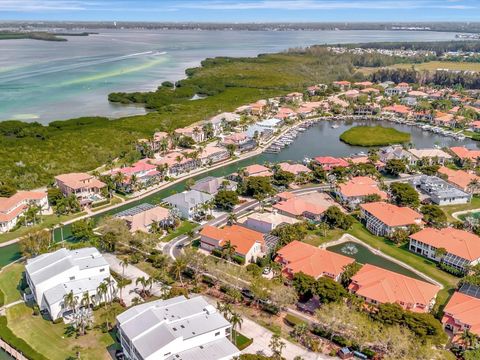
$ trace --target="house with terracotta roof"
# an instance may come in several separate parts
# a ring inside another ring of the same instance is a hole
[[[433,260],[438,261],[455,268],[461,271],[465,271],[466,267],[475,265],[480,262],[480,237],[467,231],[448,227],[443,229],[426,228],[410,236],[409,250]],[[446,253],[438,257],[437,249],[445,249]]]
[[[454,127],[457,121],[462,119],[460,118],[462,117],[456,117],[455,115],[447,113],[440,112],[436,112],[433,118],[433,123],[438,126]]]
[[[203,150],[199,155],[199,159],[201,160],[203,166],[204,165],[209,165],[217,163],[225,160],[229,158],[229,154],[228,150],[223,147],[215,146],[209,145],[211,146],[206,146]]]
[[[364,202],[365,198],[371,195],[378,195],[380,200],[386,200],[388,196],[386,192],[380,190],[376,181],[369,177],[363,176],[358,176],[360,177],[355,177],[349,180],[345,183],[338,185],[335,191],[336,195],[340,198],[341,202],[345,203],[348,206],[353,209],[357,207],[360,203]]]
[[[239,225],[227,226],[223,228],[218,228],[207,224],[200,232],[200,247],[205,250],[210,252],[215,249],[221,250],[228,242],[235,248],[235,254],[245,259],[246,263],[251,262],[255,262],[257,258],[264,257],[266,250],[264,235],[260,232],[255,231]]]
[[[435,163],[443,165],[452,160],[452,156],[444,151],[440,149],[434,148],[428,148],[424,149],[412,149],[406,150],[415,157],[417,161],[428,161],[429,164]]]
[[[351,84],[349,81],[344,81],[344,80],[342,81],[336,81],[332,83],[332,85],[341,89],[342,90],[344,90],[350,88]]]
[[[183,153],[178,151],[172,151],[165,154],[160,158],[154,160],[150,159],[151,163],[157,166],[161,166],[165,167],[168,175],[171,176],[177,176],[181,174],[189,172],[194,170],[201,166],[201,159],[194,159],[187,156],[187,153]]]
[[[440,286],[435,285],[378,267],[370,264],[366,264],[351,278],[351,282],[348,288],[349,291],[363,298],[369,304],[377,305],[387,303],[396,303],[406,310],[421,313],[426,313],[430,311],[435,303],[437,294],[440,289]]]
[[[79,201],[81,206],[86,206],[90,205],[94,202],[102,200],[101,191],[106,185],[106,184],[87,173],[68,173],[55,176],[55,184],[60,189],[64,196],[75,195]]]
[[[265,211],[263,212],[256,212],[251,214],[246,218],[238,220],[245,226],[250,229],[266,234],[271,232],[276,228],[280,226],[298,223],[300,220],[278,213],[278,211],[273,211],[271,212]]]
[[[369,88],[369,87],[373,86],[373,83],[369,81],[364,81],[362,82],[355,82],[354,85],[361,88]]]
[[[285,162],[281,162],[283,163],[278,163],[279,168],[283,171],[291,173],[296,176],[299,176],[303,174],[307,174],[311,173],[311,170],[306,166],[302,164],[292,164]]]
[[[480,158],[480,150],[472,150],[465,147],[452,147],[451,146],[450,151],[463,162],[470,160],[474,162],[474,163],[478,163],[478,161]]]
[[[303,197],[291,196],[287,196],[287,199],[284,198],[279,202],[273,205],[273,208],[277,210],[281,214],[295,218],[303,217],[315,221],[320,221],[323,214],[326,210],[324,207],[308,201],[303,199]],[[283,197],[279,194],[280,200]]]
[[[398,115],[396,116],[407,117],[411,113],[411,109],[408,107],[404,105],[400,105],[396,104],[395,105],[384,107],[382,110],[383,113],[387,113]]]
[[[437,170],[441,177],[444,177],[446,181],[464,191],[471,194],[475,194],[480,193],[480,177],[472,173],[467,172],[463,170],[453,170],[446,167],[442,167]]]
[[[190,137],[191,138],[197,143],[205,141],[205,135],[202,129],[202,125],[192,125],[192,126],[181,128],[176,129],[175,132],[178,136]]]
[[[402,145],[390,145],[392,146],[387,146],[380,149],[378,153],[381,162],[385,164],[390,160],[400,160],[404,161],[407,165],[412,166],[410,165],[415,165],[418,159],[408,151],[404,149]]]
[[[325,276],[338,281],[346,266],[356,262],[352,258],[310,245],[306,243],[295,240],[277,251],[277,256],[275,261],[281,264],[286,277],[291,278],[297,273],[303,273],[311,276],[316,279]]]
[[[36,206],[39,210],[39,214],[49,210],[47,194],[45,191],[19,191],[9,197],[0,197],[0,233],[7,232],[15,228],[19,220],[24,214],[30,206]]]
[[[166,142],[169,148],[171,144],[170,140],[169,142],[169,137],[168,133],[159,131],[160,132],[155,132],[151,141],[150,145],[153,151],[156,152],[160,150],[161,150],[161,146],[162,142]]]
[[[157,223],[161,225],[169,222],[170,217],[170,213],[168,209],[158,206],[152,207],[145,210],[139,212],[135,212],[127,215],[121,216],[119,217],[125,220],[131,232],[141,231],[141,232],[149,233],[153,223]]]
[[[285,100],[288,101],[295,101],[299,102],[303,100],[303,94],[299,92],[294,92],[290,93],[285,96]]]
[[[257,142],[253,138],[249,137],[247,133],[243,132],[239,133],[235,133],[223,136],[220,142],[221,146],[227,147],[232,144],[237,150],[241,152],[248,151],[253,149],[257,146]]]
[[[273,176],[273,172],[268,168],[262,165],[258,164],[254,164],[248,166],[244,168],[244,172],[247,177],[253,176],[254,177],[268,177]]]
[[[445,329],[449,330],[456,334],[462,333],[467,330],[472,333],[480,337],[480,299],[460,292],[456,291],[452,296],[443,310],[444,314],[441,321]]]
[[[119,173],[123,174],[123,179],[121,183],[116,184],[124,188],[127,192],[131,190],[132,186],[132,182],[134,181],[145,186],[149,186],[159,181],[162,175],[158,170],[157,172],[157,166],[151,163],[150,159],[143,159],[138,161],[130,166],[114,169],[108,172],[108,174],[114,176]]]
[[[319,157],[315,157],[314,160],[317,164],[321,166],[325,171],[330,171],[336,167],[347,167],[350,165],[349,164],[345,159],[328,156],[321,156]]]
[[[378,236],[390,236],[398,229],[408,229],[409,225],[422,225],[422,215],[419,213],[407,207],[400,207],[389,203],[381,202],[360,204],[362,220],[369,231]]]

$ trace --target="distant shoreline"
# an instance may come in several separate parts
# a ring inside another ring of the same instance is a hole
[[[6,40],[27,39],[47,41],[65,42],[69,40],[61,36],[88,36],[92,34],[98,34],[90,32],[72,33],[61,33],[39,32],[35,31],[29,32],[2,31],[1,31],[0,32],[0,40]]]

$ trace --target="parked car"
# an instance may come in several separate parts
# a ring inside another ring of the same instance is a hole
[[[246,288],[245,288],[241,290],[242,295],[246,298],[250,299],[254,299],[255,297],[252,291]]]

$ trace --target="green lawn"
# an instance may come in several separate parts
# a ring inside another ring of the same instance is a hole
[[[115,346],[114,338],[108,333],[103,333],[99,330],[90,330],[86,335],[75,338],[74,336],[70,337],[65,334],[66,325],[62,323],[60,324],[54,324],[50,321],[44,319],[40,316],[33,316],[31,308],[24,304],[19,304],[7,310],[8,326],[16,335],[24,340],[33,348],[47,358],[53,360],[64,360],[69,357],[75,355],[74,346],[80,346],[81,359],[85,359],[95,360],[100,359],[111,360],[107,350],[108,347]],[[104,310],[95,311],[95,323],[99,323],[100,312]]]
[[[45,228],[49,228],[61,223],[77,218],[86,214],[85,212],[80,212],[80,213],[58,216],[54,214],[42,216],[42,220],[39,225],[40,227]],[[0,235],[0,243],[15,239],[24,235],[30,228],[22,226],[18,229],[14,231],[6,233]]]
[[[456,205],[442,206],[442,210],[444,211],[447,216],[447,220],[450,222],[458,221],[452,216],[453,213],[461,211],[477,209],[480,208],[480,197],[476,196],[473,196],[471,202],[467,204]]]
[[[168,242],[176,237],[187,233],[192,230],[198,226],[198,224],[193,222],[187,221],[183,221],[176,229],[162,238],[161,237],[161,241],[166,242]]]
[[[235,330],[232,331],[232,336],[235,341],[235,344],[239,350],[242,350],[246,348],[250,345],[251,345],[253,341],[252,339],[245,336],[239,332]]]
[[[411,137],[409,133],[402,132],[395,129],[379,126],[354,126],[340,135],[340,140],[350,145],[359,146],[381,146],[409,142]]]
[[[337,240],[341,237],[344,232],[343,230],[339,229],[335,229],[331,230],[327,230],[326,235],[325,237],[323,231],[320,230],[310,231],[307,235],[303,240],[303,242],[304,242],[317,247],[325,243],[327,243],[331,241]]]
[[[21,299],[21,294],[19,290],[19,286],[21,281],[24,268],[22,264],[15,263],[3,269],[0,273],[0,290],[4,296],[4,303],[7,304],[14,302]]]
[[[122,202],[122,200],[121,199],[117,197],[113,197],[108,204],[103,205],[92,209],[92,212],[97,212],[106,208],[110,206],[118,204]]]

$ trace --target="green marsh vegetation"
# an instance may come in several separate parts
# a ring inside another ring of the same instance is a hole
[[[409,133],[402,132],[392,128],[388,128],[380,126],[357,126],[351,128],[340,135],[340,140],[350,145],[359,146],[383,146],[393,144],[400,144],[409,142],[411,137]]]

